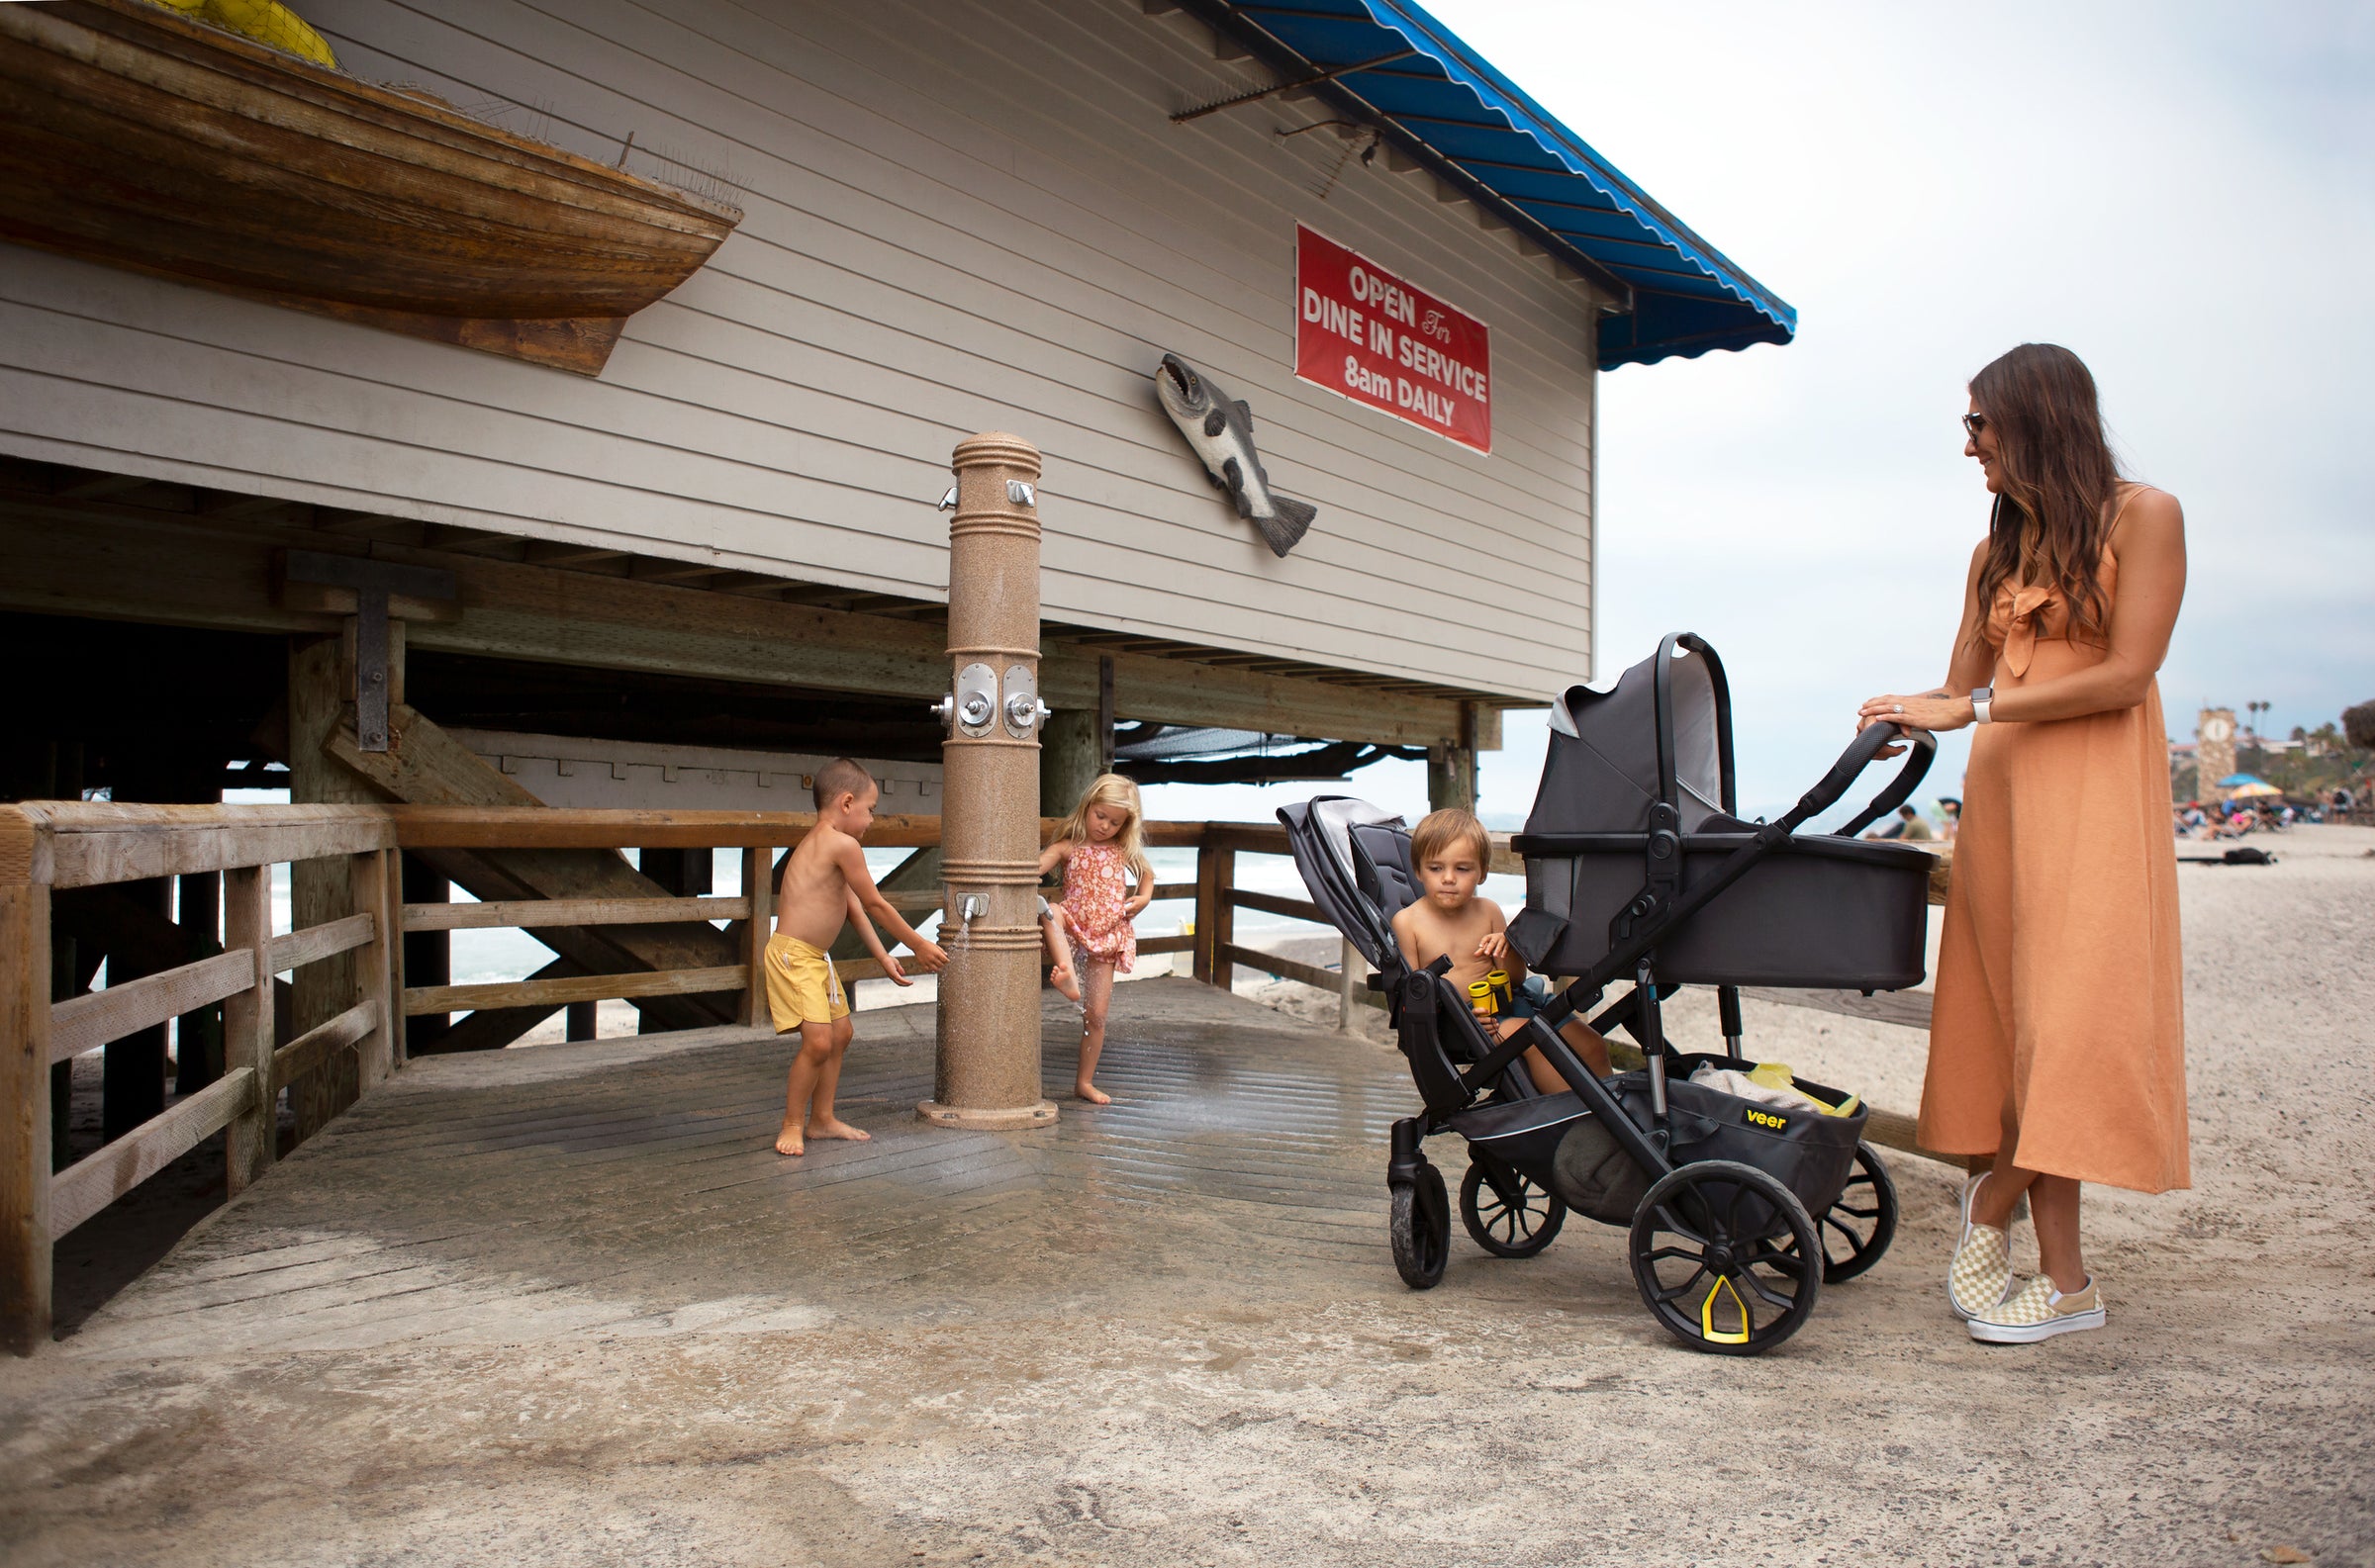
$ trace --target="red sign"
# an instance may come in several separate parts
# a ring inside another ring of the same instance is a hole
[[[1489,331],[1482,323],[1298,224],[1296,377],[1398,416],[1481,452],[1490,452]]]

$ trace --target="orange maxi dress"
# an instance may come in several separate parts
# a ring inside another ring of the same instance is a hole
[[[2005,722],[1975,728],[1942,936],[1931,1046],[1918,1134],[1923,1147],[1953,1155],[1996,1153],[2006,1101],[2017,1107],[2019,1167],[2151,1193],[2189,1185],[2179,919],[2165,733],[2156,683],[2137,707],[2045,722]],[[2018,584],[2001,590],[1986,622],[1998,695],[2100,663],[2106,649],[2067,637],[2067,608],[2054,591]],[[2107,548],[2100,576],[2107,602],[2116,592],[2117,559]]]

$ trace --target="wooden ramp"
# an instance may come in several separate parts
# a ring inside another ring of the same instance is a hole
[[[1151,979],[1119,988],[1101,1080],[1117,1103],[1095,1109],[1068,1100],[1053,1132],[974,1135],[925,1127],[911,1108],[931,1091],[933,1013],[925,1006],[863,1014],[841,1092],[842,1113],[875,1135],[870,1145],[820,1144],[797,1161],[773,1153],[791,1044],[739,1027],[416,1061],[199,1229],[61,1346],[66,1355],[167,1357],[228,1352],[777,1331],[852,1316],[877,1322],[969,1316],[1017,1291],[1039,1296],[1116,1269],[1169,1281],[1191,1298],[1242,1293],[1267,1263],[1291,1261],[1295,1295],[1390,1282],[1382,1169],[1388,1123],[1415,1103],[1399,1057],[1375,1045],[1302,1029],[1280,1014],[1188,980]],[[1061,1098],[1074,1071],[1072,1011],[1052,1000],[1047,1012],[1047,1092]]]

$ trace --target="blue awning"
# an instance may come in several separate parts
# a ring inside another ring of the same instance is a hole
[[[1602,321],[1599,339],[1601,368],[1792,340],[1797,312],[1705,242],[1420,7],[1405,0],[1248,0],[1226,5],[1223,23],[1251,24],[1295,56],[1306,74],[1327,73],[1315,87],[1356,99],[1387,130],[1407,138],[1539,226],[1539,237],[1589,273],[1619,281],[1631,294],[1631,311]]]

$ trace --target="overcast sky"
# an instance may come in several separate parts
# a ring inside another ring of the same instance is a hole
[[[2190,740],[2198,707],[2271,700],[2270,734],[2324,722],[2375,692],[2375,5],[1795,5],[1705,0],[1686,8],[1518,0],[1434,0],[1433,13],[1692,229],[1800,311],[1796,342],[1615,371],[1602,380],[1600,658],[1611,673],[1646,656],[1666,630],[1698,630],[1724,656],[1735,695],[1743,803],[1754,814],[1787,804],[1845,745],[1860,697],[1942,679],[1967,554],[1985,529],[1986,498],[1957,426],[1969,374],[2017,341],[2059,341],[2090,363],[2128,470],[2176,494],[2186,508],[2192,578],[2162,682],[2170,733]],[[1325,787],[1423,812],[1423,769],[1387,763],[1343,785],[1155,791],[1152,815],[1252,817]],[[1483,761],[1482,809],[1523,815],[1538,781],[1541,717],[1511,714],[1507,748]],[[1945,745],[1928,794],[1958,792],[1964,745]]]

